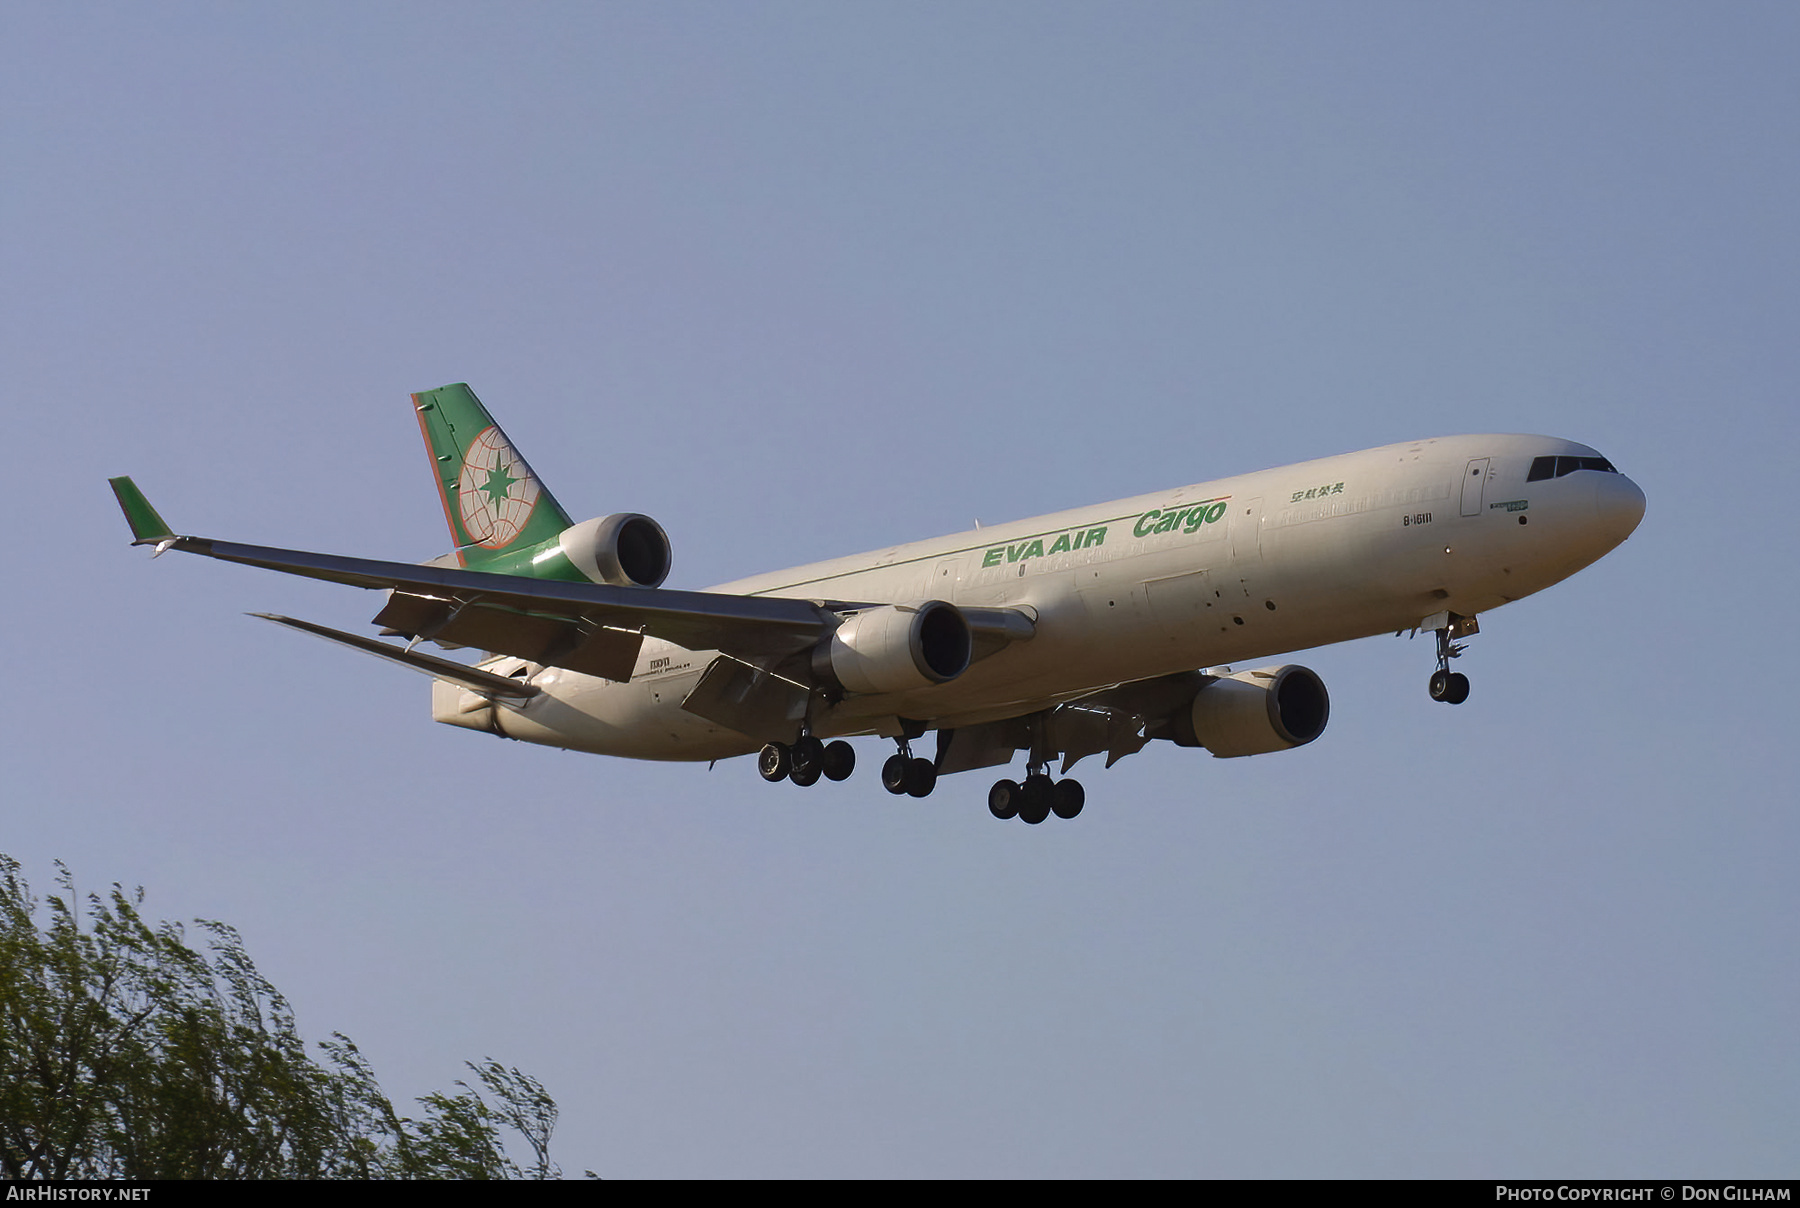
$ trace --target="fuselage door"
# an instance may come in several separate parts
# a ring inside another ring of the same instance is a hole
[[[1233,499],[1230,505],[1229,538],[1232,558],[1235,564],[1242,566],[1260,562],[1263,553],[1261,543],[1262,531],[1262,497],[1247,499]]]
[[[1461,516],[1470,517],[1481,515],[1483,508],[1485,485],[1488,476],[1489,458],[1470,459],[1467,465],[1462,481]]]
[[[937,599],[952,603],[958,602],[960,569],[963,560],[960,556],[939,560],[925,594],[928,598]]]

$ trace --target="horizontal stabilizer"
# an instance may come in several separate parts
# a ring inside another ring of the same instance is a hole
[[[370,638],[275,614],[254,613],[250,614],[378,656],[439,679],[454,683],[480,694],[526,699],[539,695],[542,689],[518,679],[500,676],[435,656],[411,651]]]

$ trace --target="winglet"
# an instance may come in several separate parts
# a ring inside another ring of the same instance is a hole
[[[133,545],[152,544],[162,546],[176,536],[128,476],[108,479],[110,484],[134,535]]]

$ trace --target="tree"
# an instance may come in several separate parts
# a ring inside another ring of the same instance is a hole
[[[221,923],[200,921],[208,952],[190,947],[180,924],[146,922],[139,913],[144,891],[88,895],[85,929],[72,876],[59,864],[59,890],[43,902],[44,925],[16,860],[0,854],[0,1178],[82,1179],[315,1178],[557,1178],[547,1149],[558,1111],[537,1080],[491,1060],[468,1064],[477,1085],[459,1080],[457,1093],[422,1096],[418,1118],[399,1117],[356,1045],[339,1033],[320,1044],[325,1063],[309,1058],[287,1001],[255,968],[235,930]],[[521,1137],[532,1158],[521,1168],[502,1144],[502,1128]]]

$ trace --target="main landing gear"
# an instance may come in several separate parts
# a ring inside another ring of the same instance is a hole
[[[1068,778],[1053,782],[1042,764],[1030,764],[1023,784],[1005,778],[997,782],[990,789],[988,800],[990,812],[997,818],[1005,820],[1017,817],[1029,824],[1035,825],[1044,822],[1052,812],[1059,818],[1072,819],[1080,813],[1085,803],[1085,791],[1079,781]]]
[[[763,779],[772,783],[786,779],[803,787],[815,785],[821,777],[834,781],[844,781],[854,772],[855,751],[848,742],[837,740],[827,744],[808,734],[791,745],[777,742],[767,743],[758,755],[758,770]],[[913,757],[907,738],[900,738],[898,753],[887,760],[882,769],[882,783],[890,793],[921,798],[928,797],[935,787],[937,776],[932,760]]]
[[[1044,822],[1051,815],[1070,820],[1080,814],[1085,804],[1085,790],[1079,781],[1067,777],[1052,781],[1046,760],[1031,760],[1023,784],[1006,778],[995,783],[988,794],[989,811],[998,819],[1020,818],[1032,826]],[[855,765],[854,749],[842,739],[827,744],[806,734],[790,745],[773,741],[763,747],[758,757],[758,773],[769,782],[788,780],[803,787],[816,784],[821,777],[839,782],[851,776]],[[907,737],[897,738],[898,752],[886,760],[881,771],[882,783],[889,793],[923,799],[933,792],[938,777],[934,761],[914,756]]]
[[[1463,703],[1470,694],[1470,682],[1464,674],[1449,671],[1449,660],[1462,654],[1464,645],[1452,640],[1453,629],[1449,625],[1436,629],[1438,669],[1431,675],[1428,686],[1429,696],[1435,701],[1456,704]]]
[[[1085,803],[1085,791],[1078,781],[1066,777],[1053,782],[1047,769],[1056,752],[1046,735],[1046,713],[1030,716],[1031,741],[1027,761],[1027,774],[1022,784],[1008,779],[997,781],[990,790],[988,799],[990,812],[1001,821],[1016,817],[1031,825],[1041,824],[1052,813],[1062,819],[1072,819],[1080,813]]]
[[[855,764],[855,749],[847,742],[839,740],[826,744],[811,735],[804,735],[793,744],[768,743],[758,756],[758,770],[763,779],[772,783],[787,779],[803,787],[814,785],[822,776],[835,782],[845,780],[852,774]]]
[[[899,750],[884,763],[881,775],[883,786],[893,795],[907,795],[921,799],[929,796],[935,787],[937,776],[935,764],[930,760],[913,756],[907,739],[903,737],[897,740]]]

